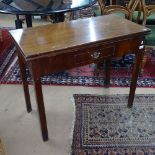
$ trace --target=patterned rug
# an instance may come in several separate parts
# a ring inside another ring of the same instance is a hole
[[[1,43],[0,41],[0,77],[2,77],[2,76],[8,68],[10,64],[10,62],[11,64],[13,60],[15,55],[15,48],[13,42],[13,41],[9,35],[8,30],[9,29],[2,29],[2,39],[3,39]]]
[[[86,66],[75,68],[69,70],[61,71],[63,72],[52,73],[46,76],[42,77],[42,84],[50,85],[54,85],[81,86],[94,86],[103,87],[104,85],[105,74],[104,73],[104,61],[103,64],[100,69],[98,75],[94,73],[96,68],[95,64],[91,64]],[[0,53],[0,84],[21,84],[20,73],[19,67],[16,54],[15,51],[16,50],[6,28],[3,31],[3,40],[4,40],[1,47],[2,49]],[[124,57],[126,58],[123,59],[116,59],[112,61],[111,81],[110,82],[112,87],[126,87],[130,86],[131,74],[133,64],[135,56],[131,54]],[[137,85],[139,87],[155,87],[155,74],[154,70],[155,66],[155,52],[151,49],[153,48],[147,48],[148,52],[147,57],[147,61],[145,65],[143,74],[139,77]],[[31,85],[32,82],[32,78],[30,73],[27,69],[27,79]]]
[[[155,95],[136,95],[133,108],[127,108],[127,103],[128,95],[107,95],[103,96],[93,95],[74,95],[76,110],[76,117],[74,131],[73,136],[72,151],[72,155],[155,155]]]

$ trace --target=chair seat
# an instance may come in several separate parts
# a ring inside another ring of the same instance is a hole
[[[149,46],[155,46],[155,25],[147,25],[147,27],[151,29],[151,33],[150,34],[146,36],[145,40],[145,44]]]
[[[155,22],[155,14],[153,14],[147,17],[147,21],[146,24],[149,25],[153,25]],[[138,11],[135,11],[133,15],[133,20],[135,23],[137,18],[138,12]],[[142,19],[143,17],[143,13],[141,11],[141,14],[140,21],[144,20]]]

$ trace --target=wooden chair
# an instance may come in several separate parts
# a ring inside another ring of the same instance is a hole
[[[141,8],[142,9],[138,11],[143,15],[143,19],[142,24],[147,27],[151,29],[151,33],[150,34],[146,36],[145,41],[145,45],[148,46],[149,50],[151,48],[149,47],[154,47],[153,50],[155,50],[155,27],[154,23],[155,19],[155,15],[152,17],[154,17],[153,22],[151,22],[151,18],[149,19],[149,23],[153,23],[153,25],[147,25],[146,22],[147,24],[147,19],[153,14],[155,14],[155,5],[146,5],[144,1],[143,1]],[[144,54],[142,66],[142,73],[143,73],[146,62],[147,62],[148,52],[149,52],[151,51],[146,49]]]
[[[107,15],[105,14],[115,13],[119,12],[124,14],[125,16],[126,17],[130,20],[132,20],[132,16],[134,11],[140,7],[142,10],[143,6],[142,8],[143,5],[141,4],[143,0],[130,0],[127,6],[116,5],[112,5],[106,6],[105,4],[105,0],[98,0],[98,1],[100,8],[101,15]],[[137,18],[138,20],[138,17]]]
[[[147,17],[148,17],[153,14],[155,14],[155,5],[145,5],[143,2],[144,7],[143,5],[144,8],[143,15],[144,16],[143,25],[146,25]]]

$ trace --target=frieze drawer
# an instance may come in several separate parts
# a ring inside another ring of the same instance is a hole
[[[97,46],[98,47],[93,47],[89,49],[87,49],[87,51],[80,52],[74,56],[75,62],[75,64],[83,64],[87,62],[95,62],[100,60],[104,60],[102,59],[113,56],[114,54],[115,49],[114,46],[107,47]]]
[[[103,60],[105,58],[110,57],[114,55],[115,47],[114,46],[106,47],[98,46],[96,47],[91,49],[89,52],[90,59],[93,61],[102,59]]]

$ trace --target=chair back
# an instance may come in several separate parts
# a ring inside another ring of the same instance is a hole
[[[129,20],[132,20],[132,16],[134,11],[137,10],[141,10],[145,11],[144,6],[144,1],[142,0],[130,0],[128,4],[126,5],[128,6],[116,5],[112,5],[106,6],[105,0],[98,0],[98,1],[100,8],[101,15],[109,14],[111,13],[120,12],[124,14],[125,14],[126,18],[127,16]],[[138,19],[141,14],[139,14],[137,18]]]
[[[130,0],[127,6],[128,9],[132,12],[136,10],[139,5],[141,0]]]
[[[105,0],[98,0],[98,5],[99,3],[101,15],[103,15],[104,14],[105,6],[106,3]]]

